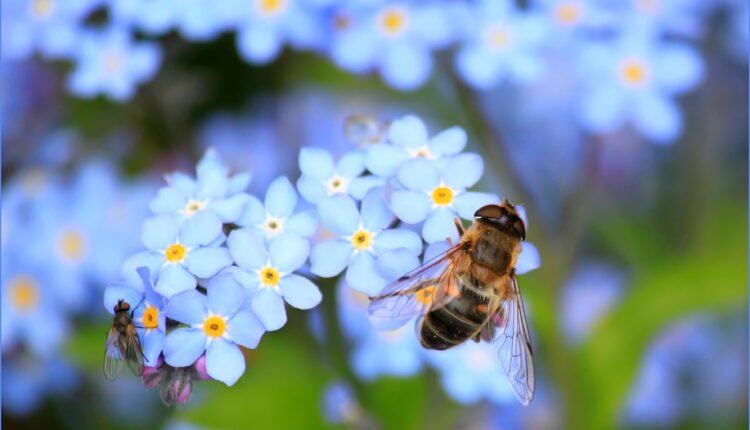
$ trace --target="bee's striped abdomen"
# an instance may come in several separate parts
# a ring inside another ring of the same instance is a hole
[[[462,288],[460,296],[452,300],[444,306],[429,312],[420,320],[419,331],[421,344],[426,348],[444,350],[464,342],[475,334],[484,324],[488,317],[489,299],[482,295],[477,294],[473,288]]]

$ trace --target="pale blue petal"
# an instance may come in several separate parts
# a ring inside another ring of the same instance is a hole
[[[516,273],[520,275],[539,268],[541,264],[541,260],[539,252],[535,246],[527,241],[522,244],[522,250],[516,263]]]
[[[206,287],[208,308],[212,313],[226,317],[235,313],[245,301],[245,290],[233,276],[228,273],[224,273],[213,278],[209,281]]]
[[[211,342],[206,351],[206,370],[209,376],[214,379],[222,382],[229,386],[234,385],[244,372],[246,364],[244,357],[239,347],[233,343],[223,338],[216,338]]]
[[[227,186],[227,194],[231,196],[232,195],[246,191],[250,184],[252,179],[252,174],[248,172],[242,172],[234,175],[230,177]]]
[[[388,131],[388,138],[391,143],[406,148],[414,148],[422,146],[428,143],[428,133],[425,125],[423,121],[417,117],[412,115],[408,115],[397,120],[393,121]]]
[[[429,78],[432,68],[432,58],[426,47],[420,46],[414,43],[400,43],[387,48],[383,54],[380,70],[381,74],[386,82],[395,88],[406,91],[413,90],[425,83]]]
[[[391,208],[396,216],[401,220],[410,224],[415,224],[424,220],[429,212],[431,207],[431,200],[425,193],[412,191],[397,191],[392,194]]]
[[[144,364],[147,366],[154,367],[158,361],[158,358],[164,347],[166,334],[160,330],[152,330],[148,333],[144,330],[138,330],[141,332],[144,360]]]
[[[320,180],[307,176],[302,175],[297,182],[297,188],[303,198],[307,201],[313,204],[316,204],[328,194],[326,188]]]
[[[207,312],[205,304],[206,302],[206,297],[195,290],[189,290],[173,296],[169,301],[167,308],[167,316],[171,319],[189,325],[193,325],[202,323],[206,316]]]
[[[417,158],[406,161],[398,170],[398,179],[401,184],[408,189],[415,191],[430,191],[439,185],[440,179],[438,170],[433,162],[422,158]],[[467,172],[462,172],[466,174]]]
[[[226,165],[219,152],[214,147],[209,147],[204,153],[203,157],[199,161],[196,166],[196,171],[199,182],[210,173],[216,171],[224,175],[226,175],[228,171]]]
[[[442,131],[430,139],[429,146],[430,152],[442,156],[449,156],[457,154],[463,150],[467,142],[467,135],[464,129],[457,126],[455,126]]]
[[[257,273],[245,270],[240,268],[236,266],[231,266],[224,269],[219,273],[228,273],[232,275],[245,289],[248,295],[252,295],[256,291],[260,284],[260,281]]]
[[[228,179],[225,172],[218,169],[211,169],[201,176],[197,184],[195,195],[196,199],[202,200],[226,197],[228,186]]]
[[[311,272],[322,277],[332,277],[338,275],[346,267],[353,252],[353,248],[350,242],[342,240],[328,240],[320,243],[314,246],[310,256],[311,268]]]
[[[373,295],[380,291],[388,282],[382,277],[381,277],[376,267],[374,256],[367,252],[361,252],[353,257],[347,269],[345,277],[347,284],[353,288],[369,295]]]
[[[371,32],[357,26],[345,32],[338,37],[334,38],[331,45],[331,56],[334,62],[340,67],[346,70],[356,73],[365,73],[371,66],[376,57],[378,44],[376,39]]]
[[[635,100],[635,104],[632,112],[634,125],[644,135],[657,143],[671,143],[678,137],[682,130],[682,116],[676,104],[671,100],[655,93],[642,93]]]
[[[206,338],[200,329],[189,328],[178,328],[168,334],[164,346],[164,358],[166,363],[174,367],[187,367],[196,362],[205,349],[206,342]]]
[[[337,173],[343,177],[348,178],[353,178],[362,174],[365,169],[365,153],[358,150],[356,151],[350,151],[344,154],[338,162],[336,166]]]
[[[287,177],[282,176],[273,181],[269,186],[265,198],[265,210],[271,215],[277,218],[285,218],[291,215],[297,202],[297,193]]]
[[[237,220],[237,225],[244,227],[255,227],[263,223],[265,219],[265,209],[262,203],[256,197],[251,195],[247,201],[241,216]]]
[[[281,279],[279,286],[284,296],[284,300],[292,306],[296,308],[305,310],[313,308],[319,304],[322,299],[322,295],[318,287],[308,279],[298,275],[290,275]]]
[[[271,61],[280,53],[282,46],[282,41],[276,29],[259,21],[256,21],[241,30],[237,36],[238,49],[242,57],[249,62],[256,64],[265,64]]]
[[[335,170],[332,156],[328,151],[320,148],[315,148],[305,147],[300,150],[299,159],[299,166],[302,174],[311,178],[319,180],[326,180],[332,176],[333,176]]]
[[[232,223],[237,221],[243,213],[246,206],[250,199],[249,195],[245,193],[240,193],[227,198],[210,203],[210,209],[214,211],[219,217],[223,223]]]
[[[142,251],[131,256],[126,259],[121,268],[121,274],[124,280],[131,286],[136,286],[141,284],[141,279],[137,272],[137,268],[142,267],[146,267],[148,268],[152,278],[154,280],[165,260],[164,254],[147,251]]]
[[[653,60],[654,64],[654,78],[658,86],[671,94],[681,94],[692,89],[704,79],[705,72],[703,62],[698,52],[693,48],[688,46],[675,43],[669,43],[662,47]]]
[[[455,67],[460,77],[472,87],[482,90],[487,90],[496,86],[504,73],[503,63],[484,48],[477,44],[471,44],[460,49],[456,55],[455,60]]]
[[[263,324],[267,331],[273,331],[279,329],[284,326],[287,320],[283,298],[274,289],[266,287],[262,287],[252,296],[251,309],[253,312]]]
[[[361,216],[362,223],[365,229],[371,232],[376,232],[384,229],[389,226],[393,219],[393,215],[387,205],[383,196],[383,188],[374,188],[368,192],[362,201]]]
[[[146,248],[157,252],[165,250],[171,244],[176,240],[179,230],[178,222],[172,215],[161,215],[156,217],[147,219],[143,224],[142,233],[142,241]]]
[[[625,100],[623,90],[612,85],[601,85],[587,94],[584,94],[581,100],[581,120],[584,126],[589,130],[595,132],[608,133],[613,131],[620,126],[623,122],[625,110]]]
[[[186,220],[183,225],[180,232],[180,241],[188,247],[192,247],[198,245],[207,245],[216,239],[222,233],[222,223],[218,216],[211,211],[199,211]]]
[[[386,281],[391,282],[420,266],[418,255],[405,248],[397,248],[399,249],[385,250],[379,254],[376,262],[376,266],[379,273]],[[379,291],[373,292],[378,293]]]
[[[168,264],[159,271],[159,278],[155,286],[155,291],[163,296],[168,298],[185,291],[193,289],[197,284],[196,278],[188,272],[186,268],[179,264]]]
[[[483,174],[484,167],[484,163],[482,159],[478,154],[468,153],[464,153],[453,157],[449,160],[446,166],[443,170],[443,179],[446,185],[455,190],[462,190],[470,187],[477,183]]]
[[[286,232],[296,234],[305,237],[309,237],[313,235],[317,228],[317,224],[318,220],[317,215],[313,210],[309,210],[293,214],[286,222],[284,227]]]
[[[155,213],[173,213],[184,207],[188,199],[182,192],[175,188],[171,187],[163,187],[158,192],[156,197],[150,201],[149,208]]]
[[[446,240],[442,240],[429,244],[425,251],[423,259],[425,263],[430,261],[436,257],[440,254],[446,251],[450,248],[450,243]],[[451,237],[456,244],[457,233],[456,233]]]
[[[454,209],[461,218],[466,219],[473,219],[475,212],[482,207],[489,204],[496,204],[500,202],[499,197],[495,194],[479,192],[464,192],[455,197],[453,204]]]
[[[378,144],[367,148],[366,157],[366,169],[376,175],[384,177],[389,177],[395,175],[400,165],[409,158],[407,152],[402,148],[397,146],[385,144]]]
[[[235,342],[245,347],[253,349],[257,347],[265,331],[263,324],[253,313],[247,310],[239,310],[228,322],[227,331],[231,339]]]
[[[227,248],[221,247],[204,247],[195,249],[189,252],[185,260],[185,265],[188,270],[198,278],[208,278],[214,276],[222,269],[232,264],[232,259]]]
[[[119,300],[123,300],[131,306],[133,310],[141,301],[144,294],[127,285],[122,283],[111,283],[105,288],[103,296],[104,307],[110,314],[114,315],[114,308]]]
[[[259,232],[246,228],[234,230],[231,232],[227,241],[227,245],[231,256],[234,261],[239,267],[252,271],[259,269],[267,263],[268,257],[263,239]]]
[[[354,198],[358,200],[363,199],[367,192],[376,187],[383,186],[385,183],[385,178],[371,175],[366,176],[362,176],[354,178],[348,187],[348,193]]]
[[[380,232],[375,239],[373,246],[378,254],[385,250],[401,248],[405,248],[415,255],[421,254],[422,250],[422,239],[418,234],[410,230],[400,228],[402,229],[391,229]]]
[[[318,207],[321,223],[328,229],[339,236],[347,236],[351,235],[358,229],[359,215],[356,204],[348,195],[338,194],[333,196],[327,197],[321,200]]]
[[[296,235],[288,234],[283,234],[273,238],[269,243],[269,254],[272,265],[282,273],[290,273],[302,266],[309,255],[310,250],[308,240]]]
[[[456,230],[453,220],[455,215],[452,211],[446,208],[437,208],[426,220],[422,230],[422,234],[426,242],[430,243],[446,239],[453,236]]]
[[[196,184],[195,179],[188,175],[180,172],[175,172],[164,176],[169,185],[179,190],[186,196],[193,196],[195,192],[196,188]]]

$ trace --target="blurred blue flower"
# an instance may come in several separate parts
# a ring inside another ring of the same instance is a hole
[[[456,67],[459,74],[467,83],[478,89],[488,89],[507,79],[514,83],[529,83],[541,77],[544,70],[544,66],[539,51],[543,45],[548,28],[538,13],[533,11],[520,11],[513,0],[484,0],[473,6],[470,27],[465,32],[465,41],[456,54]]]
[[[340,424],[351,423],[356,420],[359,407],[354,394],[350,386],[343,381],[337,380],[328,384],[323,392],[322,405],[323,413],[326,421],[332,424]]]
[[[228,169],[216,150],[209,148],[196,167],[196,179],[185,174],[176,172],[166,176],[168,186],[161,188],[156,196],[150,203],[150,207],[153,212],[159,214],[173,214],[183,218],[189,218],[200,212],[208,212],[225,223],[233,223],[239,219],[250,197],[247,193],[243,192],[249,184],[251,177],[249,173],[240,173],[229,177]]]
[[[282,176],[273,181],[268,188],[265,197],[265,205],[251,195],[241,217],[236,221],[236,225],[255,229],[264,234],[266,239],[270,239],[283,233],[290,233],[305,237],[313,236],[317,228],[317,215],[311,210],[294,213],[298,198],[297,193],[288,178]]]
[[[703,78],[703,63],[697,51],[691,46],[675,42],[663,42],[654,39],[650,32],[635,32],[626,34],[612,44],[594,43],[582,51],[580,67],[585,78],[585,89],[582,95],[580,117],[585,128],[594,133],[611,133],[628,121],[643,135],[657,143],[670,143],[678,137],[682,129],[682,117],[674,97],[692,90]]]
[[[1,7],[2,21],[2,56],[6,59],[22,59],[29,58],[37,49],[44,57],[57,58],[71,56],[78,48],[78,39],[82,30],[83,22],[87,15],[102,3],[102,0],[4,0]]]
[[[310,309],[318,305],[323,298],[317,286],[304,277],[293,273],[305,263],[309,254],[309,244],[307,240],[296,235],[284,234],[272,238],[266,247],[264,239],[256,229],[241,228],[231,232],[227,241],[228,249],[238,268],[232,267],[230,271],[246,289],[251,298],[250,307],[268,331],[277,330],[287,322],[284,300],[297,309]]]
[[[159,1],[145,0],[108,0],[108,10],[113,21],[117,26],[126,27],[134,27],[150,35],[160,35],[165,33],[171,29],[174,25],[175,15],[178,9],[175,4],[175,0],[163,0]]]
[[[319,203],[324,197],[339,194],[347,194],[358,200],[362,199],[367,191],[371,188],[383,184],[383,179],[372,176],[361,176],[365,171],[365,154],[360,151],[351,151],[344,154],[336,164],[329,152],[323,149],[306,147],[300,150],[299,159],[299,167],[302,173],[297,182],[297,188],[304,199],[313,204]]]
[[[148,42],[134,42],[130,33],[120,28],[112,27],[104,30],[85,30],[77,41],[73,59],[75,66],[67,82],[70,91],[79,96],[88,98],[104,95],[116,101],[124,101],[133,97],[137,85],[141,84],[156,75],[161,59],[161,51],[158,45]]]
[[[464,153],[451,158],[440,164],[421,158],[407,161],[398,172],[398,180],[407,189],[395,191],[391,197],[391,207],[396,216],[406,223],[413,224],[425,221],[422,230],[422,236],[429,243],[452,237],[456,229],[453,222],[454,217],[473,219],[475,211],[484,205],[499,202],[499,198],[493,194],[478,192],[467,192],[466,188],[471,187],[481,178],[484,166],[482,158],[478,154]]]
[[[174,17],[174,24],[176,28],[185,39],[192,41],[205,41],[213,39],[217,37],[223,32],[231,29],[231,25],[235,17],[236,12],[231,1],[208,2],[201,0],[170,0],[174,3],[172,6]]]
[[[227,249],[221,246],[223,242],[222,223],[215,214],[202,210],[186,220],[181,224],[178,218],[172,215],[161,215],[146,220],[143,225],[142,238],[143,243],[149,250],[130,257],[124,264],[125,271],[145,265],[158,280],[155,287],[156,292],[168,298],[181,292],[195,288],[198,278],[210,278],[233,262]]]
[[[677,36],[693,38],[698,38],[704,35],[708,13],[713,5],[702,0],[630,0],[625,3],[626,10],[621,12],[620,19],[624,21],[631,20],[634,25],[642,25],[650,31],[658,32],[672,36]]]
[[[172,330],[167,336],[164,348],[164,358],[167,364],[176,367],[192,366],[206,350],[206,369],[209,376],[230,386],[234,384],[245,371],[244,357],[238,345],[253,349],[257,346],[265,330],[259,320],[249,311],[242,308],[245,298],[245,292],[241,285],[229,274],[222,274],[210,280],[207,285],[207,297],[194,290],[186,291],[171,298],[167,310],[168,317],[189,326]]]
[[[323,226],[333,232],[338,238],[316,244],[310,256],[311,270],[314,274],[324,277],[334,277],[346,269],[346,281],[351,287],[371,295],[377,294],[388,282],[419,265],[418,255],[422,252],[422,243],[418,234],[406,229],[388,229],[394,217],[386,204],[380,188],[376,188],[367,193],[362,202],[361,214],[357,209],[356,203],[348,196],[340,195],[324,198],[319,204],[318,208]],[[402,272],[390,276],[393,272]]]
[[[464,149],[467,137],[465,131],[460,127],[452,127],[442,131],[431,138],[428,135],[427,129],[423,121],[416,116],[408,115],[393,122],[388,129],[387,136],[389,144],[377,144],[367,147],[366,152],[365,167],[373,174],[384,177],[390,177],[396,174],[400,166],[407,160],[420,157],[430,160],[435,160],[444,157],[456,155]]]
[[[73,367],[56,356],[43,359],[40,359],[25,355],[21,355],[11,358],[3,356],[2,377],[2,401],[3,415],[7,414],[12,416],[21,417],[28,415],[41,405],[47,395],[68,393],[75,389],[77,381],[77,375]]]
[[[119,282],[109,284],[104,292],[104,305],[108,312],[114,315],[114,308],[120,299],[125,300],[130,306],[134,314],[134,320],[141,342],[146,366],[155,366],[163,349],[166,332],[166,303],[163,297],[155,292],[152,279],[147,267],[139,267],[137,272],[142,281],[141,285],[134,286]]]

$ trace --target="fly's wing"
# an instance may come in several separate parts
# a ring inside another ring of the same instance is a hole
[[[494,342],[498,345],[498,355],[511,387],[519,401],[524,405],[528,405],[533,398],[535,390],[535,374],[532,349],[529,331],[521,293],[515,275],[510,275],[508,283],[509,290],[507,299],[503,301],[497,311],[483,329],[481,335],[482,339]]]
[[[379,295],[370,298],[371,302],[368,309],[370,321],[375,328],[386,330],[392,330],[401,326],[416,316],[424,314],[427,310],[442,307],[459,293],[455,271],[460,261],[466,254],[459,244],[440,254],[420,267],[408,273],[384,288]]]
[[[109,331],[105,347],[104,367],[103,368],[105,377],[110,380],[114,380],[119,376],[125,357],[125,350],[123,349],[122,335],[113,327]]]
[[[134,375],[139,377],[143,375],[144,367],[144,358],[139,336],[135,329],[133,327],[132,331],[134,334],[123,336],[125,343],[125,358],[128,366]]]

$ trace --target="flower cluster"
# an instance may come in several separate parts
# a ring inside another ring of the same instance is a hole
[[[120,102],[132,97],[137,86],[155,77],[162,56],[158,38],[173,30],[189,41],[205,41],[233,31],[240,57],[253,64],[266,64],[278,57],[286,45],[293,49],[316,52],[352,74],[379,73],[387,84],[399,90],[413,90],[425,84],[434,73],[434,51],[450,49],[454,53],[453,72],[471,87],[486,91],[506,82],[526,86],[547,78],[552,70],[575,68],[571,82],[581,95],[570,102],[579,104],[581,126],[592,133],[608,133],[629,122],[646,137],[658,142],[670,142],[678,136],[683,122],[674,98],[694,88],[702,80],[703,68],[700,56],[692,44],[704,35],[704,25],[713,9],[721,7],[721,2],[669,1],[588,2],[577,0],[536,0],[522,8],[513,0],[486,0],[446,2],[349,2],[292,0],[229,0],[221,2],[122,0],[9,0],[3,4],[3,55],[5,59],[26,59],[39,52],[46,58],[66,58],[75,64],[67,84],[72,92],[85,98],[102,94]],[[91,27],[89,17],[104,9],[109,20],[98,27]],[[135,38],[135,34],[145,34],[147,39]]]

